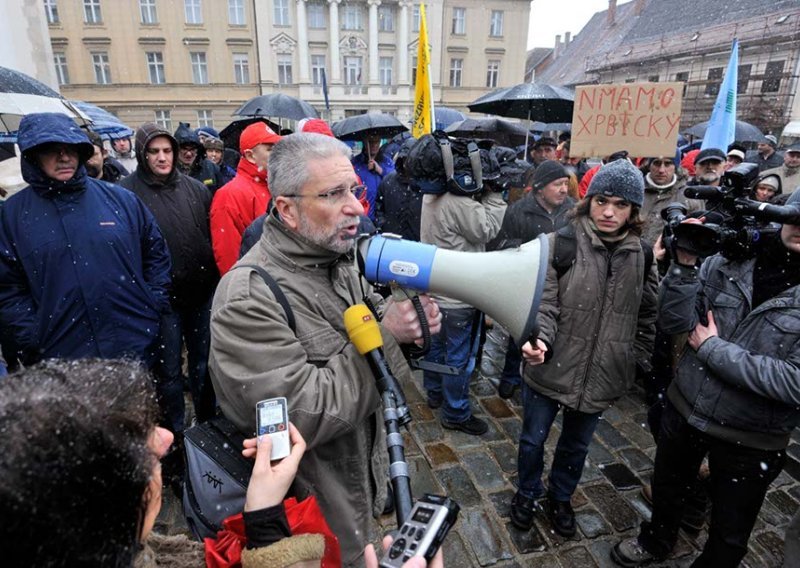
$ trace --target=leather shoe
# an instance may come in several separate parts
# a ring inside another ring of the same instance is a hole
[[[452,430],[458,430],[471,435],[482,435],[488,431],[488,426],[486,422],[474,416],[470,416],[466,421],[460,422],[452,422],[442,419],[441,423],[444,428]]]
[[[534,521],[535,514],[539,508],[534,499],[530,499],[517,492],[511,500],[510,518],[514,526],[522,530],[527,531],[532,528]]]
[[[516,385],[505,381],[501,381],[498,388],[498,393],[501,398],[506,399],[511,399],[513,396],[516,389]]]
[[[557,501],[548,497],[547,502],[547,515],[555,531],[562,536],[569,538],[575,535],[576,531],[575,515],[573,510],[569,501]]]

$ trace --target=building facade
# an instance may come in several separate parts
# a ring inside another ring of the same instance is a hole
[[[38,0],[44,4],[55,68],[62,93],[66,98],[84,100],[103,106],[132,127],[152,119],[173,130],[180,121],[223,128],[234,118],[231,113],[246,100],[259,94],[282,92],[306,100],[331,121],[374,110],[393,114],[405,122],[411,119],[419,24],[419,3],[407,0]],[[523,81],[530,0],[432,0],[426,7],[435,103],[466,110],[466,105],[491,89]],[[328,86],[330,111],[324,110],[323,74]]]

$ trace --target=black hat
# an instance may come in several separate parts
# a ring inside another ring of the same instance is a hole
[[[552,182],[562,178],[568,178],[569,174],[560,162],[552,160],[546,160],[537,166],[531,179],[531,187],[534,192],[542,189]]]
[[[556,148],[558,145],[554,139],[550,137],[545,137],[543,136],[534,142],[532,148],[536,149],[543,146],[550,146]]]
[[[726,162],[726,157],[725,153],[721,150],[716,148],[708,148],[700,151],[695,158],[694,163],[696,165],[706,161],[712,160],[716,160],[722,162]]]

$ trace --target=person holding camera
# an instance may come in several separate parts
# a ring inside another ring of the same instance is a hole
[[[667,392],[668,402],[662,417],[653,478],[653,513],[651,521],[643,523],[639,536],[621,541],[612,551],[612,558],[622,566],[631,567],[666,557],[674,546],[686,505],[687,491],[706,455],[712,472],[708,482],[712,508],[708,539],[693,566],[736,567],[747,552],[748,540],[769,486],[784,467],[786,447],[793,429],[800,423],[800,238],[800,224],[783,223],[780,234],[764,241],[749,259],[729,259],[719,253],[706,259],[698,271],[696,256],[679,247],[660,289],[659,323],[668,334],[689,333],[688,345],[681,354],[674,379]],[[795,209],[800,221],[800,195],[794,193],[786,206]],[[701,223],[699,219],[688,219],[684,223]]]
[[[539,507],[536,501],[546,493],[542,481],[545,443],[557,413],[563,409],[563,423],[550,474],[545,510],[555,531],[562,536],[571,537],[576,533],[575,517],[570,501],[581,477],[589,445],[601,414],[632,387],[638,366],[646,369],[653,345],[657,278],[654,264],[647,252],[648,245],[640,238],[642,222],[639,212],[644,200],[644,182],[641,173],[627,160],[619,160],[603,166],[593,178],[585,197],[574,209],[570,223],[549,236],[549,265],[539,313],[540,337],[523,345],[523,395],[524,413],[519,452],[519,489],[511,502],[511,521],[520,529],[529,530]]]

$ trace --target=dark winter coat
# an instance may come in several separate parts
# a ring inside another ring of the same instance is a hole
[[[110,183],[118,183],[123,178],[129,174],[126,168],[117,160],[109,156],[104,159],[103,168],[102,167],[103,172],[102,179]]]
[[[675,378],[668,391],[669,399],[690,425],[713,436],[735,444],[765,450],[785,449],[794,429],[800,422],[800,286],[794,286],[752,309],[754,258],[743,262],[730,261],[718,254],[705,260],[699,271],[673,264],[663,280],[660,295],[659,325],[667,333],[676,334],[693,330],[699,321],[699,314],[712,310],[719,335],[703,342],[697,351],[686,347],[678,363]]]
[[[376,224],[382,232],[398,234],[405,239],[416,241],[420,241],[420,224],[422,205],[422,193],[414,187],[409,179],[398,171],[394,171],[385,176],[378,187],[378,196],[375,205],[375,216]]]
[[[578,217],[575,222],[577,248],[575,260],[571,267],[559,278],[553,264],[555,234],[549,235],[550,254],[547,275],[539,313],[540,337],[550,348],[551,357],[544,364],[524,367],[524,379],[531,388],[569,408],[588,413],[603,412],[631,388],[636,374],[636,364],[648,369],[655,333],[657,276],[655,266],[650,266],[646,279],[644,272],[647,268],[640,238],[630,233],[610,251],[591,228],[587,217]]]
[[[496,250],[515,247],[535,239],[538,235],[552,233],[567,223],[567,213],[575,206],[575,201],[568,196],[563,204],[550,213],[544,209],[531,192],[508,207],[500,231],[495,239],[487,246],[487,250]]]
[[[67,116],[43,113],[43,118],[22,123],[17,140],[23,155],[21,162],[23,178],[31,185],[9,198],[0,212],[0,327],[17,346],[25,363],[44,358],[121,357],[127,355],[146,360],[158,334],[160,315],[169,309],[168,296],[170,261],[165,242],[153,216],[134,194],[118,186],[88,177],[82,164],[70,180],[60,182],[47,177],[28,152],[37,145],[55,141],[76,144],[89,143],[85,135]]]
[[[369,162],[366,151],[363,151],[351,160],[356,173],[363,183],[367,188],[366,196],[368,203],[368,214],[370,218],[374,222],[376,218],[375,203],[378,193],[378,187],[383,179],[396,169],[391,159],[385,156],[381,159],[377,155],[374,159],[382,169],[382,174],[369,170],[368,165]]]
[[[140,128],[141,136],[137,133],[136,142],[137,170],[119,184],[134,192],[145,204],[155,217],[168,245],[172,260],[172,279],[171,302],[175,308],[189,308],[201,305],[208,301],[219,279],[210,239],[209,212],[211,201],[211,192],[197,181],[179,172],[175,167],[166,179],[156,178],[148,165],[145,154],[146,145],[154,138],[160,136],[169,137],[175,149],[178,143],[168,132],[149,122]]]
[[[177,159],[177,153],[175,157],[176,163],[181,171],[185,174],[199,181],[213,193],[225,184],[222,174],[218,166],[217,166],[206,157],[206,151],[196,132],[190,128],[187,123],[180,123],[179,127],[176,129],[174,137],[177,141],[179,146],[187,144],[194,144],[198,149],[197,155],[193,163],[188,167],[183,166]]]

